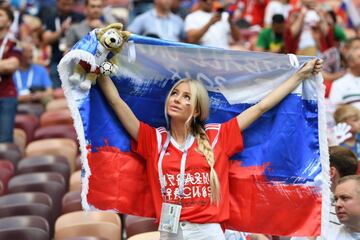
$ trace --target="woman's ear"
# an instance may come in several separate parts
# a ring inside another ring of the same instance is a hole
[[[193,115],[194,119],[195,118],[199,117],[200,113],[200,111],[196,109],[195,108]]]

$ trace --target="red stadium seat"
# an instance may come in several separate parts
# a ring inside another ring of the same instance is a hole
[[[155,218],[138,217],[140,216],[127,215],[125,220],[126,232],[127,237],[130,237],[137,234],[148,232],[156,231],[158,230],[158,226],[155,222]]]
[[[50,126],[46,126],[38,128],[35,132],[34,136],[34,140],[44,139],[49,138],[68,138],[73,140],[78,143],[77,139],[77,135],[75,129],[72,125],[52,125]]]
[[[9,180],[8,189],[9,193],[28,192],[42,192],[48,194],[51,198],[53,203],[52,212],[52,216],[54,220],[60,215],[61,209],[61,200],[65,192],[65,186],[66,186],[64,178],[60,174],[52,172],[45,172],[43,173],[33,173],[18,175]]]
[[[39,121],[38,117],[32,114],[17,114],[15,120],[15,127],[18,128],[22,129],[25,131],[27,139],[27,143],[31,142],[33,139],[34,134],[36,127],[37,129],[39,125]]]
[[[12,240],[49,240],[50,238],[49,231],[49,227],[47,221],[41,217],[35,216],[16,216],[12,217],[0,218],[0,239]]]
[[[77,211],[81,211],[82,210],[81,199],[81,191],[72,191],[65,194],[62,200],[62,214],[65,214],[71,212]]]
[[[4,188],[4,184],[0,178],[0,196],[2,196],[5,192]]]
[[[70,111],[67,109],[61,109],[61,110],[46,112],[43,113],[40,118],[40,126],[60,125],[73,125],[73,120],[71,116]]]
[[[20,174],[26,173],[43,172],[56,172],[60,174],[64,177],[66,184],[66,188],[67,190],[70,176],[70,167],[68,162],[65,157],[57,156],[45,155],[47,156],[35,156],[23,159],[18,163],[17,169],[17,173]]]
[[[0,160],[0,179],[2,182],[3,186],[3,193],[6,193],[7,191],[7,185],[9,180],[14,174],[14,167],[12,162],[8,160]]]
[[[79,156],[81,155],[77,156],[75,164],[75,170],[81,170],[82,166],[81,160],[81,156]]]
[[[0,218],[14,216],[33,215],[42,217],[47,220],[50,226],[53,226],[52,211],[52,202],[51,198],[47,194],[38,192],[28,192],[24,193],[18,193],[8,194],[0,197]]]

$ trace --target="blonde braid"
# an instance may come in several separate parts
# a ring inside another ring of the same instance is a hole
[[[197,140],[198,146],[197,150],[204,155],[210,167],[210,177],[211,199],[211,203],[214,203],[219,204],[220,200],[220,186],[218,177],[216,172],[214,168],[215,163],[215,159],[213,150],[210,144],[207,136],[203,127],[199,124],[195,124],[194,129],[195,127],[195,135]]]

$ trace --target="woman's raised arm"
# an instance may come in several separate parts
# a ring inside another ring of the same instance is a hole
[[[136,116],[125,102],[121,98],[117,89],[111,79],[107,76],[101,76],[97,81],[108,102],[113,109],[116,115],[124,127],[133,139],[137,141],[139,128],[140,127],[140,123]]]
[[[290,93],[300,84],[302,80],[306,79],[312,75],[312,74],[316,74],[320,72],[322,68],[322,60],[318,59],[313,60],[308,62],[298,71],[291,76],[288,80],[284,82],[274,90],[258,103],[247,109],[238,115],[237,118],[238,123],[241,130],[244,130],[262,115],[276,105],[282,100]]]

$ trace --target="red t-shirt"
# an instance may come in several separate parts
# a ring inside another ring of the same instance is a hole
[[[0,84],[0,98],[3,97],[17,97],[17,94],[16,87],[13,81],[12,74],[0,74],[1,79]],[[16,41],[9,39],[6,44],[4,51],[4,53],[2,59],[6,59],[11,57],[15,57],[19,59],[20,62],[21,53],[20,50],[16,48]],[[0,42],[0,46],[2,45],[3,39],[1,39]]]
[[[210,203],[210,168],[204,156],[196,151],[197,147],[197,141],[193,137],[193,143],[189,149],[186,161],[185,173],[184,197],[182,200],[182,208],[180,221],[187,221],[195,223],[202,223],[221,222],[228,219],[229,215],[229,185],[228,187],[229,157],[243,149],[243,142],[241,132],[235,117],[227,122],[222,124],[210,124],[206,126],[206,132],[213,147],[216,161],[215,166],[215,170],[218,176],[220,183],[221,198],[219,206]],[[155,207],[157,218],[160,219],[161,207],[163,201],[159,179],[158,170],[158,162],[160,153],[163,145],[166,139],[167,133],[164,128],[154,128],[146,124],[141,122],[138,137],[138,142],[132,145],[134,151],[141,155],[147,162],[147,171]],[[178,188],[182,152],[172,138],[163,159],[163,173],[166,179],[166,196],[167,202],[179,203]]]

